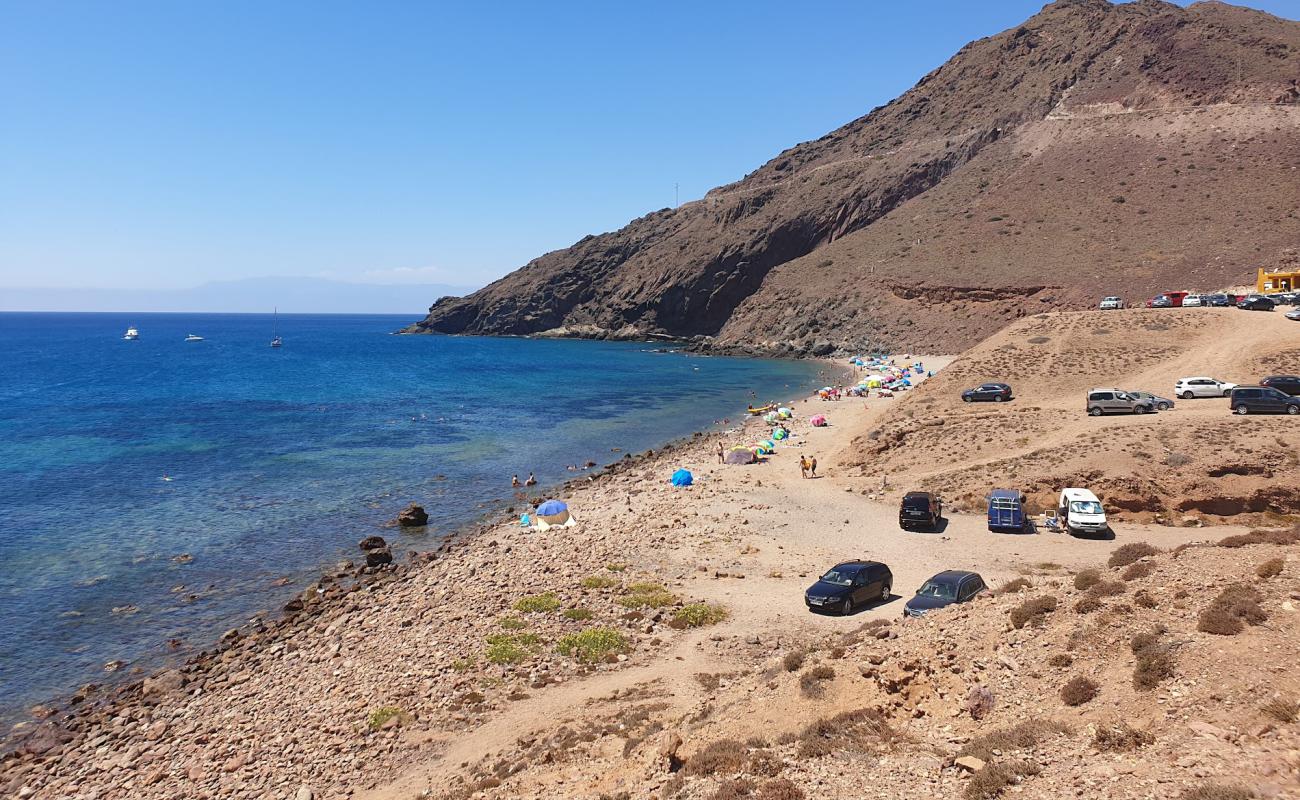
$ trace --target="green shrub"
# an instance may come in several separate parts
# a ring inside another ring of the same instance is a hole
[[[624,597],[619,598],[618,603],[626,608],[659,608],[675,604],[679,600],[676,596],[669,592],[661,584],[650,582],[636,582],[628,586]]]
[[[564,655],[571,656],[582,662],[594,663],[605,659],[608,655],[625,652],[628,646],[626,638],[616,630],[608,628],[587,628],[580,632],[564,636],[557,642],[556,651]]]
[[[527,627],[527,623],[522,619],[515,617],[506,617],[498,620],[499,627],[509,630],[519,630]]]
[[[592,575],[582,579],[580,585],[586,589],[604,589],[618,586],[620,582],[618,579],[611,576],[601,575]]]
[[[628,565],[623,563],[611,563],[604,566],[609,571],[619,573],[623,572],[627,569]]]
[[[543,594],[521,598],[514,606],[515,610],[527,613],[542,613],[556,611],[561,604],[558,598],[551,591]]]
[[[498,634],[487,637],[487,649],[485,655],[487,661],[494,664],[518,664],[527,660],[535,653],[540,642],[540,638],[535,634]]]
[[[590,619],[593,615],[592,611],[585,608],[571,608],[562,612],[562,616],[570,620],[581,621]]]
[[[393,719],[397,719],[400,723],[404,723],[410,719],[410,715],[405,712],[400,708],[392,706],[385,706],[374,710],[369,716],[368,721],[368,725],[371,730],[378,730],[387,722]]]
[[[702,603],[693,603],[678,609],[674,614],[669,624],[676,628],[702,627],[720,622],[728,616],[726,609],[718,605]]]

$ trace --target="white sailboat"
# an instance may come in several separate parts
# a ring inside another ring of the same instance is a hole
[[[139,331],[133,326],[129,326],[122,338],[125,340],[132,341],[139,339]]]
[[[190,334],[185,337],[184,342],[195,342],[202,341],[205,339],[203,337],[192,334]]]
[[[278,308],[274,309],[273,328],[273,337],[270,343],[270,347],[275,348],[280,348],[282,345],[282,339],[278,333]]]

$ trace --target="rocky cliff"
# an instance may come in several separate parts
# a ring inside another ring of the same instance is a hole
[[[771,352],[818,353],[880,345],[952,350],[970,344],[1014,318],[1046,308],[1079,306],[1111,293],[1147,296],[1165,288],[1215,288],[1253,276],[1253,267],[1300,241],[1296,199],[1300,192],[1300,23],[1213,1],[1184,8],[1155,0],[1113,5],[1105,0],[1059,0],[1016,28],[969,44],[901,97],[823,137],[788,149],[738,182],[716,188],[699,201],[647,214],[615,232],[586,237],[569,248],[547,254],[468,297],[440,299],[412,332],[631,338],[658,335]]]

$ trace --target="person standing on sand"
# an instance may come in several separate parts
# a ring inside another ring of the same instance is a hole
[[[801,475],[805,480],[811,477],[815,478],[816,465],[817,463],[815,457],[810,458],[801,453],[800,456],[800,463]]]
[[[723,442],[719,439],[717,442],[717,450],[716,450],[719,463],[725,463],[725,452]]]

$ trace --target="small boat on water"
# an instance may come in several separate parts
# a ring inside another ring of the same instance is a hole
[[[130,326],[126,331],[122,338],[125,340],[133,341],[139,339],[139,332],[134,326]]]
[[[280,348],[282,345],[282,339],[278,333],[278,308],[274,310],[273,333],[273,337],[270,343],[270,347],[275,348]]]
[[[747,408],[747,413],[752,416],[761,416],[771,411],[776,410],[777,406],[769,404],[761,407],[755,407],[751,406]]]
[[[199,336],[192,334],[190,334],[185,337],[184,342],[194,342],[203,341],[204,337]]]

